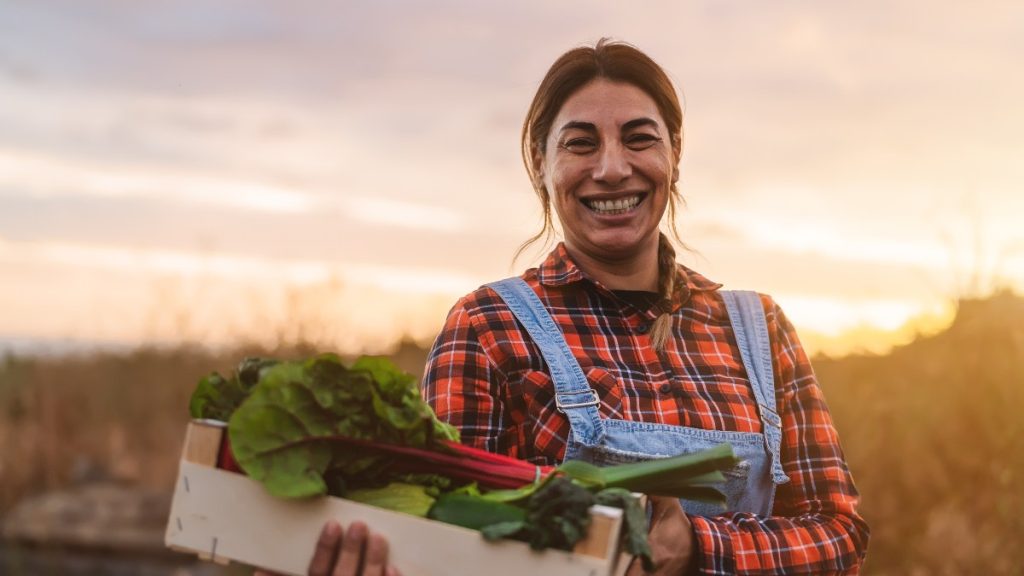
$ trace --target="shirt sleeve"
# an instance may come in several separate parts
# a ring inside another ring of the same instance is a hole
[[[503,426],[504,409],[499,388],[505,379],[484,349],[467,307],[467,297],[459,301],[451,310],[428,356],[422,384],[422,395],[441,421],[447,422],[459,430],[463,444],[494,452],[500,452],[499,440]]]
[[[776,389],[783,434],[781,452],[782,465],[791,482],[778,485],[772,516],[767,517],[746,513],[735,513],[714,517],[690,516],[696,539],[698,573],[710,575],[797,574],[858,574],[865,555],[869,536],[867,524],[856,510],[859,499],[824,398],[809,361],[792,326],[779,307],[769,298],[763,296],[772,345]]]

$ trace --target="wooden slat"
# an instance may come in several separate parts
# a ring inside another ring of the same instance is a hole
[[[212,467],[216,466],[223,436],[227,429],[221,424],[198,420],[194,420],[188,423],[182,455],[182,460],[193,463]]]
[[[605,559],[611,557],[616,551],[616,547],[619,541],[618,537],[622,526],[622,510],[600,506],[596,506],[591,509],[591,523],[586,537],[575,545],[573,553]]]
[[[540,553],[531,551],[525,543],[510,541],[488,543],[476,531],[332,497],[297,500],[273,498],[256,482],[244,476],[182,460],[166,535],[167,546],[192,551],[220,562],[229,560],[266,568],[284,574],[301,575],[305,572],[321,527],[331,518],[345,525],[359,519],[389,540],[392,563],[406,576],[521,576],[525,574],[571,576],[607,576],[618,559],[618,532],[610,527],[621,522],[621,511],[614,509],[596,510],[595,525],[602,526],[587,545],[587,555],[551,550]]]

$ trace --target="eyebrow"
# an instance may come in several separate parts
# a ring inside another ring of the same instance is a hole
[[[623,131],[631,130],[643,126],[649,126],[657,128],[659,125],[657,121],[651,118],[646,117],[642,117],[625,122],[622,127]],[[560,128],[559,132],[563,132],[572,129],[577,129],[590,132],[597,132],[596,126],[593,123],[581,121],[569,121]]]
[[[642,117],[626,122],[622,127],[623,130],[629,130],[644,126],[650,126],[656,128],[659,126],[658,122],[651,118],[646,117]]]
[[[567,130],[576,129],[591,132],[596,132],[596,127],[593,123],[580,121],[569,121],[560,128],[559,132],[563,132]]]

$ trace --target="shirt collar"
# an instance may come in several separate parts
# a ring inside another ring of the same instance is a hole
[[[538,280],[543,285],[551,287],[562,286],[581,281],[586,281],[596,284],[598,283],[589,277],[575,264],[562,241],[548,255],[538,269]],[[722,284],[712,281],[699,273],[677,262],[677,274],[676,289],[672,299],[673,310],[685,303],[694,292],[709,292],[721,288]]]

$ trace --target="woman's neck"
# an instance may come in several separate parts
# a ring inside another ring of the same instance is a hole
[[[576,264],[583,272],[609,289],[614,290],[637,290],[658,292],[658,277],[659,273],[657,244],[652,249],[645,249],[634,255],[623,258],[612,258],[593,255],[578,249],[566,243],[566,248]]]

